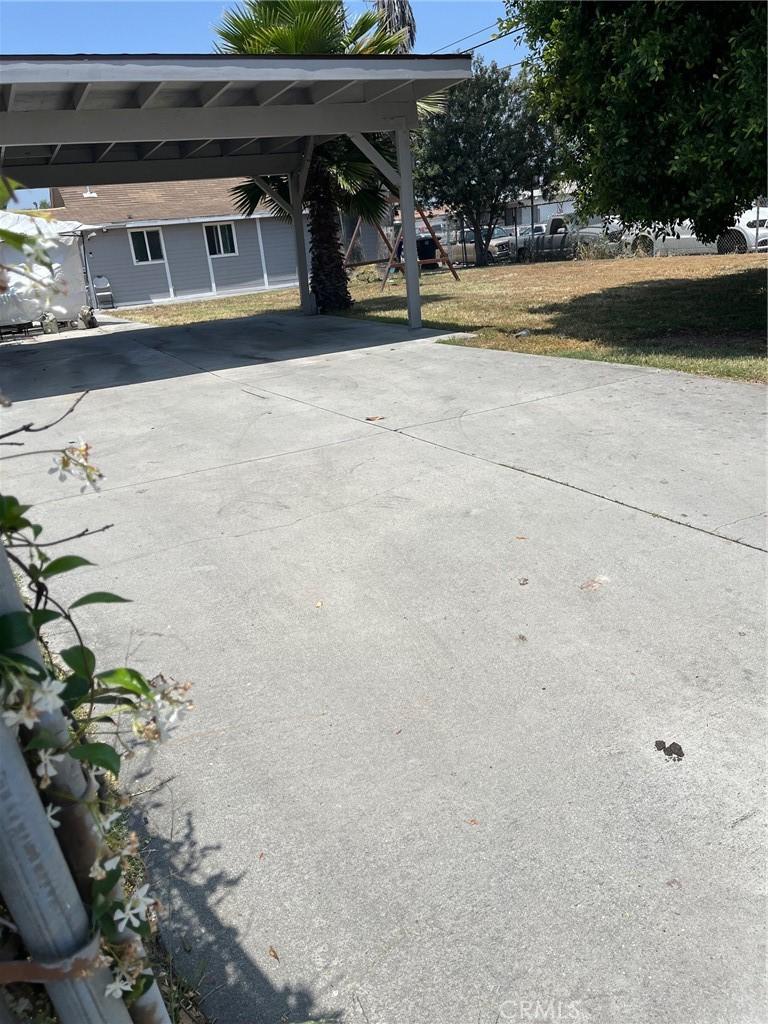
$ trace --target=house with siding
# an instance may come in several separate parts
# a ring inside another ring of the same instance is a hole
[[[242,179],[219,179],[205,181],[64,187],[52,190],[52,217],[81,222],[86,270],[91,286],[105,278],[109,285],[97,289],[110,294],[115,306],[136,305],[172,300],[220,296],[296,285],[297,279],[294,233],[290,224],[279,221],[261,206],[250,218],[235,213],[230,189]]]

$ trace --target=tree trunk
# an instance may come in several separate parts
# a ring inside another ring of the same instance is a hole
[[[487,250],[484,241],[482,229],[479,219],[472,218],[472,225],[475,239],[476,261],[476,267],[487,266]]]
[[[344,263],[341,243],[339,215],[334,199],[331,181],[325,165],[319,160],[314,160],[309,174],[305,195],[307,205],[310,236],[310,282],[319,312],[333,312],[348,309],[352,304]]]

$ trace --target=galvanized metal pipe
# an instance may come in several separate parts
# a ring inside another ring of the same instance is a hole
[[[87,945],[91,932],[88,917],[52,829],[14,733],[0,719],[0,890],[31,958],[44,963],[63,960],[75,956]],[[109,968],[100,967],[87,977],[48,982],[46,988],[62,1024],[130,1024],[130,1016],[123,1002],[107,996],[105,991],[112,978]]]
[[[110,970],[105,968],[100,971],[94,990],[86,989],[88,1006],[93,1004],[94,1012],[104,1010],[106,1016],[76,1015],[65,1018],[54,997],[51,983],[46,986],[63,1024],[149,1024],[172,1024],[156,981],[128,1010],[123,1002],[103,995],[105,987],[112,979]],[[17,889],[23,914],[31,913],[35,906],[37,885],[25,889],[30,879],[16,875],[15,860],[26,856],[26,846],[17,845],[6,826],[6,809],[0,795],[0,829],[7,844],[0,842],[0,889],[29,952],[36,959],[61,959],[57,953],[41,955],[34,951],[11,903],[10,885]],[[61,810],[62,845],[76,874],[87,881],[87,872],[100,852],[101,843],[88,827],[88,811],[82,804],[74,802]],[[55,850],[76,899],[76,906],[85,923],[82,941],[61,955],[68,956],[82,948],[89,934],[87,917],[69,867],[45,814],[38,793],[13,734],[2,724],[7,745],[9,737],[21,766],[21,779],[14,777],[7,796],[11,799],[26,778],[26,792],[33,794],[30,804],[43,819],[36,824],[49,841],[39,852]],[[66,756],[57,766],[56,788],[76,801],[81,801],[93,784],[80,762]],[[0,615],[25,610],[4,548],[0,544]],[[58,738],[63,746],[68,740],[68,726],[62,713],[58,711],[41,715],[40,725]],[[43,666],[43,661],[37,644],[31,641],[18,651]],[[126,929],[124,939],[140,943],[138,936]],[[23,836],[23,813],[18,823],[20,840]],[[46,903],[41,912],[46,918],[50,908]],[[55,984],[86,985],[86,981]],[[46,935],[41,932],[35,937],[43,941]],[[4,880],[6,868],[8,873],[8,886]],[[71,842],[67,842],[68,824]],[[7,769],[3,756],[2,769]],[[41,865],[48,864],[47,860],[40,860]]]

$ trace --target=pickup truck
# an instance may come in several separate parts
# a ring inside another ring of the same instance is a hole
[[[523,260],[573,259],[577,257],[580,248],[586,248],[591,245],[602,244],[619,250],[624,231],[620,222],[593,216],[586,224],[579,224],[572,215],[552,217],[546,224],[543,231],[532,236],[528,235],[523,242]]]

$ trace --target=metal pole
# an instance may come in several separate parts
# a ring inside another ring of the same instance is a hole
[[[57,965],[62,972],[76,967],[78,958],[85,969],[90,969],[90,962],[85,950],[91,937],[88,916],[48,820],[15,736],[7,726],[0,722],[0,889],[27,951],[35,961]],[[105,995],[106,986],[112,981],[111,970],[100,966],[85,977],[46,982],[46,989],[62,1024],[131,1024],[125,1003]],[[74,962],[62,964],[71,958]]]
[[[409,130],[404,127],[396,130],[396,145],[399,170],[401,178],[400,191],[400,204],[404,246],[406,287],[407,291],[408,320],[410,328],[415,329],[422,327],[419,285],[419,270],[415,218],[415,207]]]
[[[758,198],[756,208],[756,223],[755,246],[755,252],[759,251],[758,250],[758,246],[760,235],[760,202]]]
[[[534,199],[534,191],[535,181],[531,187],[530,199],[531,219],[531,262],[534,262],[536,254],[535,245],[536,238],[535,233],[535,222]]]
[[[94,784],[79,762],[67,755],[57,766],[56,790],[68,794],[73,802],[60,806],[61,847],[54,835],[14,735],[3,724],[0,755],[0,889],[31,957],[41,961],[69,958],[84,948],[89,936],[88,919],[63,851],[78,874],[85,878],[99,851],[99,842],[89,829],[90,817],[79,801]],[[64,1024],[171,1024],[168,1012],[156,982],[132,1005],[129,1013],[123,1002],[102,996],[113,976],[107,967],[81,981],[55,982],[55,987],[63,991],[63,1009],[59,1006],[48,982],[46,988]],[[25,610],[4,548],[0,543],[0,615]],[[61,711],[42,713],[38,724],[65,743],[68,738],[67,724]],[[74,902],[68,897],[73,916],[71,922],[51,903],[64,872],[68,893],[74,892]],[[42,666],[41,654],[35,642],[28,642],[18,651]],[[38,856],[31,856],[25,828],[41,843]],[[103,1016],[86,1015],[81,1007],[103,1007],[107,1010]],[[125,941],[133,941],[143,950],[140,939],[129,929],[124,930]],[[4,754],[9,738],[18,758]],[[31,919],[31,939],[23,922]],[[81,940],[80,916],[85,922]],[[11,816],[16,811],[15,832]],[[17,861],[24,861],[21,873]],[[22,917],[17,916],[16,900]],[[60,952],[60,939],[66,947]],[[19,801],[20,792],[27,794]]]

